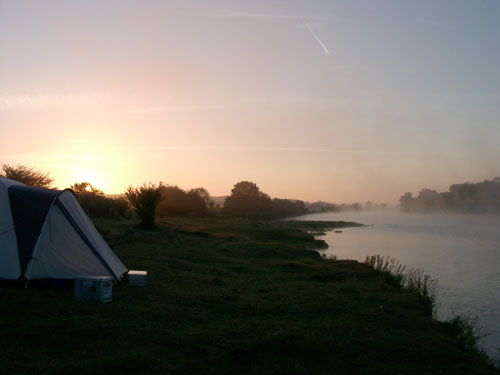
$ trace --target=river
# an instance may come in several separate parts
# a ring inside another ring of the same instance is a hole
[[[342,229],[342,233],[327,232],[325,236],[320,237],[328,243],[329,248],[321,252],[330,255],[335,255],[340,259],[353,259],[364,262],[366,256],[378,254],[395,258],[407,267],[422,269],[425,273],[438,280],[437,303],[437,318],[443,320],[458,314],[477,318],[480,329],[488,335],[480,340],[480,345],[490,357],[500,360],[500,217],[487,215],[463,215],[407,214],[387,210],[379,212],[349,212],[312,214],[294,218],[296,220],[304,220],[353,221],[369,225],[368,227]]]

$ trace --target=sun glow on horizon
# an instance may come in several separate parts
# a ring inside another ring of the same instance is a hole
[[[122,193],[127,185],[125,181],[127,180],[126,173],[128,160],[120,142],[105,134],[101,134],[95,129],[89,129],[86,137],[71,138],[71,142],[64,140],[57,142],[58,152],[49,155],[45,160],[43,168],[50,171],[51,175],[54,179],[54,185],[60,189],[67,188],[76,183],[87,182],[94,187],[103,191],[107,194],[111,194]]]

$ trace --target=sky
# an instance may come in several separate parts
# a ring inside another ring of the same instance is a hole
[[[187,189],[203,186],[214,196],[227,195],[236,182],[249,179],[272,197],[343,203],[371,201],[393,203],[406,191],[416,193],[423,187],[445,192],[452,183],[475,182],[500,176],[500,2],[496,0],[463,1],[459,0],[241,1],[133,1],[127,0],[105,1],[0,0],[0,164],[26,165],[50,172],[59,188],[86,180],[107,193],[122,193],[127,186],[160,181]]]

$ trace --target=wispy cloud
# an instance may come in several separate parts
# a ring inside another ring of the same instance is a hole
[[[409,153],[405,151],[387,150],[354,150],[341,149],[319,148],[286,147],[275,147],[271,146],[267,147],[253,146],[148,146],[143,148],[146,150],[159,150],[182,151],[271,151],[294,152],[304,152],[327,153],[341,153],[364,154],[396,154]]]
[[[235,11],[222,11],[224,12],[215,13],[210,16],[216,17],[220,17],[235,18],[237,17],[244,18],[271,19],[297,19],[298,17],[292,15],[284,14],[262,13],[255,13]]]
[[[186,111],[212,110],[226,108],[225,106],[214,104],[197,104],[175,105],[145,106],[134,107],[133,101],[138,97],[138,93],[125,93],[121,92],[113,93],[78,93],[56,94],[9,94],[0,92],[0,111],[20,110],[23,111],[32,111],[52,109],[84,109],[97,106],[105,107],[111,104],[115,108],[121,113],[132,115],[142,115],[167,112]],[[126,106],[128,102],[131,108],[121,110],[116,107],[121,106]],[[75,143],[81,141],[76,139],[69,139],[64,141]],[[159,97],[152,97],[152,101],[158,102]]]
[[[47,94],[16,94],[0,93],[0,110],[40,110],[49,109],[57,107],[72,108],[82,108],[107,101],[114,95],[110,93],[83,93]]]
[[[325,45],[313,30],[310,25],[303,16],[302,19],[302,20],[305,25],[307,29],[312,35],[322,48],[326,55],[330,56],[330,53],[328,49]]]
[[[202,110],[207,110],[222,109],[227,107],[220,105],[205,104],[201,105],[179,105],[163,106],[145,107],[129,109],[122,111],[122,113],[133,115],[150,114],[169,112],[197,111]]]
[[[249,18],[258,19],[281,20],[301,20],[303,16],[294,15],[290,14],[270,13],[256,13],[252,12],[236,11],[225,10],[223,11],[218,11],[209,15],[213,17],[238,18]],[[333,17],[312,15],[308,17],[309,19],[327,21],[332,20]]]

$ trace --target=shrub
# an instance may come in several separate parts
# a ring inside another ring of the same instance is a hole
[[[459,346],[462,350],[478,353],[486,357],[486,353],[478,347],[478,340],[487,336],[483,329],[479,327],[477,317],[470,317],[458,315],[447,321],[443,322],[444,328],[447,333],[456,339]]]
[[[139,225],[140,229],[153,229],[156,227],[155,222],[155,212],[157,206],[162,199],[162,195],[164,187],[161,181],[158,185],[152,184],[150,181],[149,184],[144,183],[143,185],[136,187],[129,186],[125,193],[129,201],[134,208],[141,221]]]

